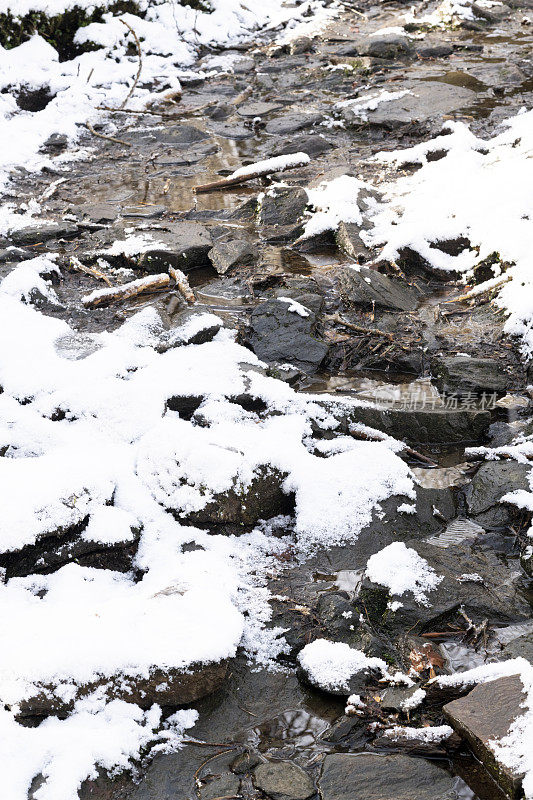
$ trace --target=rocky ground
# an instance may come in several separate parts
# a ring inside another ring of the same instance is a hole
[[[398,495],[385,501],[354,543],[327,547],[302,561],[288,542],[269,578],[271,627],[282,627],[288,647],[268,669],[250,664],[242,653],[225,665],[176,678],[179,687],[153,696],[170,713],[177,697],[200,712],[191,736],[199,742],[141,765],[137,774],[87,780],[79,793],[82,800],[212,800],[265,797],[274,800],[401,798],[409,800],[519,796],[521,776],[495,759],[487,741],[504,738],[520,711],[523,688],[515,673],[494,681],[440,684],[438,677],[509,659],[532,658],[530,512],[499,500],[513,490],[530,490],[528,461],[507,457],[491,460],[474,447],[505,448],[519,435],[533,433],[529,367],[516,341],[503,333],[505,317],[487,292],[469,301],[454,300],[466,291],[459,275],[435,271],[413,249],[405,248],[397,262],[386,261],[360,238],[363,225],[340,219],[336,229],[303,238],[310,208],[307,190],[346,174],[379,184],[384,167],[370,159],[375,153],[409,147],[439,135],[444,120],[464,120],[480,138],[493,136],[502,120],[531,103],[533,19],[528,0],[475,6],[472,19],[437,28],[413,22],[398,32],[403,5],[348,2],[320,34],[281,42],[276,38],[223,54],[230,69],[184,82],[181,101],[157,115],[116,114],[116,140],[86,134],[95,155],[59,173],[26,174],[10,185],[8,200],[42,196],[43,218],[6,236],[0,254],[0,277],[8,275],[16,264],[39,255],[59,253],[60,275],[53,278],[57,302],[34,289],[30,302],[48,316],[68,322],[83,337],[114,330],[142,308],[155,308],[170,331],[200,312],[214,312],[266,365],[259,370],[290,384],[300,393],[313,392],[335,418],[333,430],[315,426],[316,448],[347,432],[365,438],[379,431],[408,443],[403,455],[416,477],[416,499],[403,498],[405,513],[398,513]],[[0,555],[8,578],[52,573],[73,558],[83,565],[127,572],[135,568],[136,540],[100,549],[71,532],[58,544],[55,538]],[[250,529],[262,518],[281,517],[279,537],[290,534],[295,502],[281,491],[281,477],[261,476],[246,498],[227,494],[187,518],[202,529],[227,534]],[[441,577],[424,604],[412,593],[396,593],[372,577],[368,559],[397,541],[405,544]],[[102,286],[92,269],[120,282],[167,271],[170,265],[186,272],[195,295],[191,305],[174,289],[87,310],[80,298]],[[356,648],[387,666],[350,670],[336,684],[323,680],[301,651],[322,639]],[[281,176],[195,196],[194,186],[222,178],[244,164],[294,152],[308,153],[310,162]],[[414,92],[358,113],[334,104],[377,90]],[[202,396],[169,396],[168,409],[201,425]],[[261,421],[276,413],[250,390],[232,400]],[[54,709],[31,703],[22,713],[30,725]],[[437,246],[453,255],[467,245],[451,239]],[[490,279],[489,264],[481,264],[470,284]],[[221,324],[202,328],[197,341],[211,341]],[[345,409],[335,406],[330,396],[365,401]],[[411,675],[411,686],[390,681],[396,671]],[[55,154],[67,145],[58,135],[46,145]],[[415,173],[415,164],[403,166],[398,174]],[[30,796],[37,798],[41,779],[36,778]],[[134,691],[153,692],[153,682]]]

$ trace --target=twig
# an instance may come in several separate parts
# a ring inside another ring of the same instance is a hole
[[[169,268],[169,273],[175,282],[178,291],[188,303],[192,304],[196,302],[196,298],[191,288],[188,280],[185,274],[180,270],[171,266]]]
[[[82,272],[92,276],[105,282],[109,288],[112,285],[108,277],[102,272],[98,269],[86,266],[75,256],[70,256],[70,264],[71,268]]]
[[[310,160],[308,155],[304,153],[296,153],[290,155],[278,157],[244,167],[237,170],[228,177],[224,179],[195,187],[195,193],[203,193],[226,188],[241,184],[262,177],[266,177],[272,174],[300,167],[308,164]]]
[[[95,136],[99,138],[132,148],[132,144],[121,139],[100,133],[96,131],[90,123],[86,122],[86,126],[89,131]]]
[[[166,274],[158,274],[127,283],[117,287],[113,287],[106,289],[96,290],[82,298],[82,304],[87,308],[91,308],[115,302],[123,301],[136,296],[144,292],[168,287],[170,283],[170,277]]]
[[[128,101],[132,95],[138,83],[141,74],[142,68],[142,52],[140,42],[138,37],[135,31],[129,23],[124,20],[125,19],[120,18],[120,22],[125,25],[134,36],[136,46],[139,60],[137,73],[134,82],[120,108],[124,109]]]
[[[333,314],[328,317],[330,320],[338,323],[349,329],[363,334],[379,336],[386,338],[392,341],[394,339],[394,335],[388,332],[382,331],[379,329],[372,329],[349,322],[345,320],[338,314]]]
[[[458,297],[443,301],[446,303],[454,303],[469,300],[491,291],[508,282],[512,279],[512,275],[506,274],[484,282],[478,285],[468,292]]]

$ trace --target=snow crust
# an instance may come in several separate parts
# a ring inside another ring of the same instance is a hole
[[[312,681],[325,690],[336,691],[348,690],[348,684],[351,677],[358,672],[367,669],[376,669],[386,673],[386,664],[382,659],[366,656],[363,651],[352,648],[347,644],[339,642],[333,642],[323,639],[318,639],[303,648],[298,657],[298,661]],[[358,705],[348,700],[349,704]],[[352,699],[357,696],[351,696]]]

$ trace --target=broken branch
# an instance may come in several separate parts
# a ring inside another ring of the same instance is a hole
[[[123,301],[141,294],[147,291],[151,291],[168,287],[170,283],[170,277],[166,274],[158,274],[127,283],[117,287],[113,287],[106,289],[96,290],[82,298],[83,305],[87,308],[93,308],[102,305],[106,305],[113,302]]]
[[[169,273],[175,282],[176,288],[186,301],[191,304],[196,302],[196,298],[192,290],[185,274],[180,270],[171,266],[169,268]]]
[[[89,122],[85,123],[88,130],[95,136],[99,138],[129,147],[132,147],[132,144],[121,139],[111,136],[107,135],[97,132]]]
[[[273,158],[240,168],[224,179],[195,187],[195,193],[202,193],[234,186],[262,177],[307,165],[310,161],[309,156],[302,152]]]
[[[354,438],[358,440],[379,442],[380,441],[386,441],[389,437],[384,433],[381,437],[377,432],[374,436],[366,432],[354,429],[350,429],[349,433]],[[408,446],[404,445],[403,452],[433,467],[439,466],[433,461],[431,459]]]
[[[447,300],[444,303],[454,303],[469,300],[498,288],[511,280],[512,276],[508,274],[506,274],[484,282],[478,285],[468,292],[458,297]]]

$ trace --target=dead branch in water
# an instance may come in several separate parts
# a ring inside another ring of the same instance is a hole
[[[127,283],[117,287],[113,287],[106,289],[96,290],[82,298],[83,305],[87,308],[91,308],[116,302],[121,302],[125,300],[139,295],[147,291],[168,288],[170,281],[169,275],[165,274],[158,274]]]
[[[76,270],[92,276],[98,279],[104,281],[110,288],[112,285],[108,277],[101,271],[95,268],[90,267],[86,266],[75,256],[70,256],[70,267]]]
[[[292,159],[288,156],[282,156],[253,164],[248,167],[240,168],[227,178],[217,181],[195,187],[194,191],[198,194],[236,186],[255,179],[307,165],[309,162],[309,156],[304,153],[292,154]]]
[[[138,68],[136,76],[134,82],[120,108],[124,109],[128,101],[132,95],[138,83],[142,70],[142,52],[140,42],[138,37],[135,31],[130,24],[125,21],[124,19],[120,18],[120,22],[125,25],[133,35],[134,37],[138,55]]]
[[[444,301],[446,303],[452,303],[470,300],[487,293],[503,285],[512,279],[511,275],[506,274],[497,278],[491,279],[480,284],[461,296]]]
[[[185,274],[180,270],[171,266],[169,268],[169,273],[175,282],[177,289],[187,302],[191,304],[196,303],[196,298],[191,288],[188,280]]]

